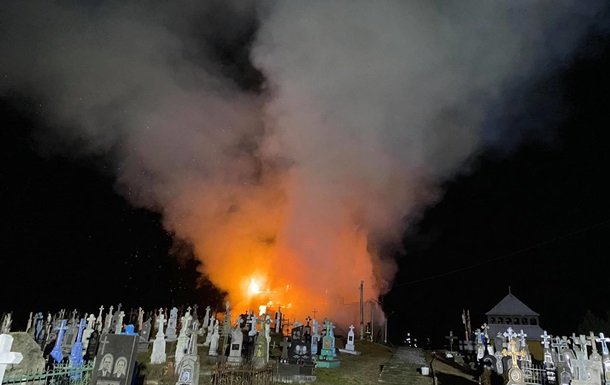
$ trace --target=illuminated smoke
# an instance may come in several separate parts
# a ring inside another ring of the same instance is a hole
[[[486,143],[479,138],[510,135],[510,128],[484,125],[491,108],[505,108],[506,88],[518,89],[566,61],[602,2],[552,1],[311,1],[250,2],[149,2],[146,7],[122,2],[0,2],[0,92],[4,95],[23,93],[41,102],[37,109],[59,136],[83,153],[105,154],[114,161],[118,190],[134,204],[162,212],[166,229],[191,242],[212,282],[229,292],[239,311],[258,302],[292,307],[286,311],[303,320],[316,307],[323,318],[337,302],[357,302],[360,279],[365,281],[366,299],[374,299],[389,287],[395,272],[393,260],[379,251],[398,242],[409,220],[417,216],[418,210],[440,198],[439,183],[455,174]],[[264,75],[266,88],[261,93],[244,91],[235,81],[239,76],[211,53],[210,40],[235,45],[257,22],[260,26],[251,54],[254,63]]]

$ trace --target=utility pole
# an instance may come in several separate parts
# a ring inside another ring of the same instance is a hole
[[[364,281],[360,281],[360,339],[364,341]]]

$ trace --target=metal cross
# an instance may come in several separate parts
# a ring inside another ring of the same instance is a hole
[[[316,314],[318,311],[314,308],[312,312],[313,312],[314,316],[314,320],[316,318]]]
[[[509,341],[516,336],[518,335],[516,334],[515,334],[513,329],[511,328],[513,327],[508,327],[507,331],[503,333],[503,335],[506,339],[507,337]]]
[[[518,367],[518,364],[517,357],[525,358],[526,354],[524,350],[518,351],[516,349],[516,344],[515,342],[512,338],[509,343],[510,344],[511,350],[503,349],[501,354],[505,357],[510,355],[512,360],[512,367],[514,368]]]
[[[523,330],[521,330],[519,331],[521,332],[516,335],[520,338],[521,346],[524,347],[526,346],[525,337],[527,337],[527,334],[524,333]]]

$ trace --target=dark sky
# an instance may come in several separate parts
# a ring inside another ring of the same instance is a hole
[[[403,237],[403,253],[388,252],[400,261],[394,287],[382,300],[387,313],[391,313],[390,340],[399,342],[407,331],[440,339],[450,330],[460,335],[462,309],[469,309],[474,329],[485,321],[483,314],[507,294],[510,285],[512,293],[541,315],[541,326],[553,334],[572,333],[587,308],[604,317],[610,292],[606,270],[610,253],[610,183],[609,122],[610,100],[610,39],[607,22],[604,28],[593,29],[566,61],[569,65],[551,69],[525,89],[519,88],[510,102],[520,106],[514,113],[507,107],[487,123],[521,127],[536,126],[517,138],[504,137],[470,160],[468,169],[444,183],[442,200],[425,210]],[[85,312],[122,301],[124,306],[149,308],[169,305],[222,303],[220,293],[208,284],[196,289],[197,274],[189,245],[178,242],[164,229],[160,213],[132,206],[117,190],[114,164],[107,157],[78,152],[78,143],[62,143],[63,151],[49,151],[55,139],[46,133],[55,129],[36,96],[25,90],[0,94],[0,201],[2,205],[0,224],[0,251],[3,255],[0,284],[0,312],[15,311],[17,325],[24,323],[27,312],[87,307]],[[233,78],[244,89],[257,91],[264,80],[248,60],[248,48],[257,26],[251,25],[229,40],[209,45],[226,75]]]

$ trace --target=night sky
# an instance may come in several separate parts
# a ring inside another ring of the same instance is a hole
[[[485,321],[484,314],[510,291],[540,315],[541,326],[551,334],[573,333],[587,309],[605,317],[610,291],[606,271],[610,254],[610,161],[608,124],[610,116],[610,14],[606,8],[596,15],[596,27],[590,27],[561,63],[540,71],[533,81],[513,87],[499,105],[492,107],[483,125],[515,128],[509,135],[486,129],[488,145],[471,154],[457,171],[440,182],[440,198],[409,217],[399,245],[384,250],[385,258],[397,259],[399,268],[391,291],[380,298],[390,321],[390,341],[400,343],[407,332],[439,340],[450,331],[462,336],[461,309],[469,309],[474,330]],[[0,203],[0,251],[2,255],[0,287],[0,312],[14,311],[15,326],[24,324],[29,311],[56,311],[62,308],[92,311],[101,306],[154,307],[191,304],[222,306],[223,294],[198,273],[192,246],[166,229],[159,209],[135,207],[117,184],[117,160],[103,152],[84,151],[81,142],[52,134],[63,129],[50,116],[42,96],[28,87],[17,88],[0,86]],[[218,32],[212,26],[193,34],[206,43],[206,54],[214,58],[215,70],[234,81],[241,90],[254,94],[264,89],[265,79],[248,57],[259,24],[251,21],[236,33],[216,39]],[[5,64],[0,58],[0,77]]]

